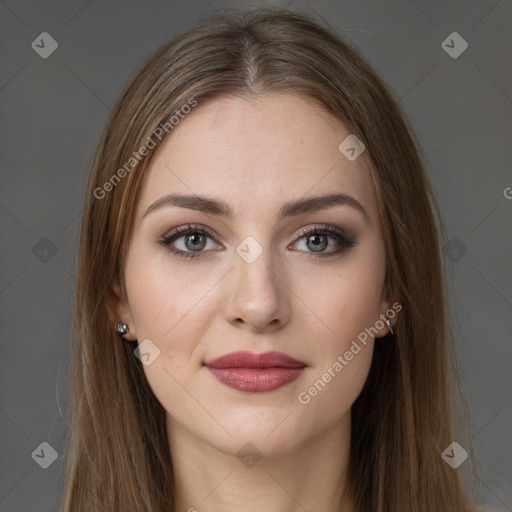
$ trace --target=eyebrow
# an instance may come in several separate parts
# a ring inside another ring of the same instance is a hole
[[[350,206],[361,213],[367,222],[370,222],[369,215],[363,206],[358,200],[351,196],[343,193],[335,193],[326,195],[292,201],[285,203],[281,208],[278,214],[278,220],[288,217],[322,210],[342,205]],[[184,208],[200,211],[214,215],[226,217],[231,219],[237,216],[231,206],[222,201],[208,197],[193,195],[182,195],[174,193],[162,197],[157,200],[148,207],[143,216],[145,217],[152,212],[161,208],[174,206]]]

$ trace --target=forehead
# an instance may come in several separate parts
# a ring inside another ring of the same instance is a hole
[[[268,94],[249,98],[233,96],[225,96],[201,102],[179,122],[159,146],[147,170],[139,203],[139,215],[151,203],[163,195],[174,192],[215,197],[231,204],[238,217],[246,215],[275,215],[283,203],[301,198],[339,192],[351,195],[363,204],[371,218],[377,215],[376,199],[370,175],[368,162],[364,153],[354,161],[348,160],[338,149],[339,144],[351,133],[346,125],[299,94],[282,94]]]

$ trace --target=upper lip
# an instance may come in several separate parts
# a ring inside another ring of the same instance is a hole
[[[208,367],[217,369],[240,368],[258,369],[265,368],[303,368],[308,365],[287,355],[279,352],[272,351],[258,354],[246,351],[239,351],[226,354],[215,359],[204,363]]]

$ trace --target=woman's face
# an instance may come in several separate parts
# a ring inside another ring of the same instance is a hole
[[[377,338],[389,332],[381,318],[391,305],[384,293],[386,261],[375,196],[364,152],[354,160],[349,139],[339,150],[338,146],[351,134],[346,126],[296,94],[271,94],[254,98],[224,97],[199,103],[158,147],[145,176],[125,268],[127,298],[119,298],[117,314],[131,328],[127,338],[138,340],[149,385],[168,414],[168,426],[233,455],[249,441],[263,454],[283,453],[349,421],[351,408],[367,377],[374,344],[366,329],[377,327]],[[318,200],[339,193],[338,200]],[[191,225],[190,232],[174,230]]]

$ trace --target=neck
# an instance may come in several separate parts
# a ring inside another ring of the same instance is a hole
[[[268,512],[341,512],[353,512],[345,487],[350,441],[350,414],[329,430],[286,453],[272,454],[251,453],[250,447],[248,457],[238,457],[236,453],[222,451],[201,439],[167,416],[167,428],[173,466],[176,512],[240,512],[252,512],[264,510]]]

